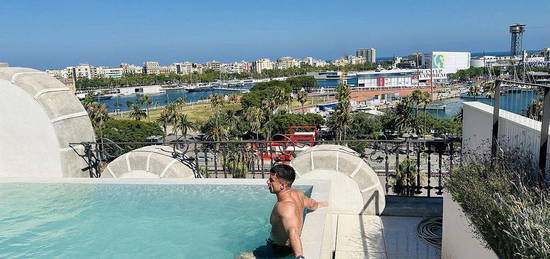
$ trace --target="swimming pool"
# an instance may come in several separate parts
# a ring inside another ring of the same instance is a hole
[[[276,199],[259,180],[253,184],[98,184],[76,183],[0,183],[0,258],[22,257],[27,258],[37,257],[80,258],[232,258],[244,251],[251,251],[260,246],[264,245],[270,229],[268,216]],[[298,188],[310,193],[313,187],[301,184]]]

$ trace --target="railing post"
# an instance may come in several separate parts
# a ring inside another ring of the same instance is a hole
[[[491,149],[491,153],[493,157],[495,157],[497,153],[498,139],[499,116],[500,98],[501,84],[501,80],[495,80],[494,106],[493,109],[493,121]]]
[[[539,168],[541,172],[541,180],[545,180],[546,174],[547,146],[548,148],[548,130],[550,119],[550,87],[546,87],[544,88],[543,111],[540,142],[539,157]]]

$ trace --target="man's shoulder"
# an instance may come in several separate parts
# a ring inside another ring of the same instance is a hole
[[[282,201],[278,202],[276,207],[279,214],[283,214],[287,212],[291,212],[295,209],[296,205],[295,202],[294,202],[290,200],[285,200],[287,201]]]
[[[291,191],[293,195],[297,195],[297,196],[301,197],[305,196],[304,192],[300,190],[296,189],[291,189]]]

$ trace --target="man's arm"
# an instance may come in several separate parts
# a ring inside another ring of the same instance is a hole
[[[328,206],[328,202],[318,202],[313,199],[304,196],[304,207],[310,210],[316,210],[316,209]]]
[[[294,256],[299,256],[303,255],[302,246],[300,238],[299,219],[295,212],[295,205],[291,203],[282,203],[277,207],[278,212],[281,217],[283,226],[289,237],[290,244],[294,252]]]

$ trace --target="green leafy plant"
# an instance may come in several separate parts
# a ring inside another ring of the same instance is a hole
[[[485,241],[487,247],[492,249],[500,258],[550,258],[550,210],[549,187],[539,178],[538,170],[534,165],[530,155],[515,150],[501,152],[493,158],[480,156],[479,154],[469,155],[460,167],[455,168],[448,179],[445,186],[452,195],[453,199],[460,205],[472,224],[474,232],[477,237]]]
[[[393,191],[397,194],[407,196],[414,196],[416,190],[412,187],[417,185],[417,178],[420,177],[420,181],[421,185],[424,182],[423,175],[418,173],[416,161],[412,159],[405,159],[399,163],[396,173],[393,185]]]

